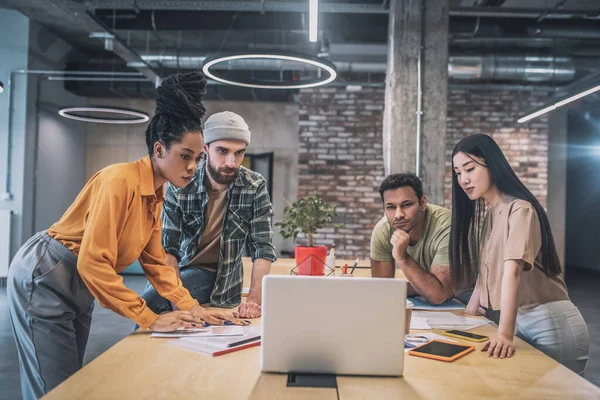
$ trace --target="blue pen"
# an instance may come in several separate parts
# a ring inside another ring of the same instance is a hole
[[[227,320],[228,321],[225,321],[223,325],[229,325],[227,326],[234,325],[231,321]],[[252,323],[251,322],[247,320],[244,320],[244,322],[248,324],[248,325]]]
[[[359,262],[359,258],[358,257],[355,261],[355,262],[351,271],[350,274],[353,274],[354,271],[357,266],[358,262]]]

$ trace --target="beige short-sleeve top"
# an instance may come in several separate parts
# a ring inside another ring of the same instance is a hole
[[[569,299],[566,285],[560,276],[547,277],[541,269],[542,265],[541,247],[542,241],[540,222],[536,211],[531,203],[503,194],[502,201],[497,206],[488,208],[482,228],[480,259],[480,268],[478,278],[481,306],[495,310],[500,310],[502,280],[504,269],[504,262],[508,260],[524,260],[524,271],[521,277],[519,293],[519,307]]]

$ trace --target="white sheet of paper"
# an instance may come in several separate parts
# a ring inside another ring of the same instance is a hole
[[[430,330],[431,328],[429,324],[428,323],[426,318],[412,317],[411,320],[410,325],[410,329],[413,330],[413,329],[418,330]]]
[[[413,312],[413,318],[425,318],[432,329],[441,329],[448,330],[453,329],[464,330],[468,330],[491,323],[491,321],[484,319],[458,316],[448,312],[430,312]]]
[[[261,334],[261,326],[247,326],[245,327],[240,327],[243,331],[243,337],[219,337],[215,336],[211,337],[184,337],[177,340],[169,341],[168,343],[191,350],[207,354],[211,354],[216,351],[226,349],[228,344],[249,338],[257,336]]]
[[[169,332],[153,332],[151,337],[160,338],[171,337],[169,338],[184,337],[208,337],[231,336],[241,336],[245,334],[242,326],[226,326],[214,325],[207,328],[187,328],[183,329],[181,328],[175,331]]]
[[[451,318],[456,316],[453,313],[449,312],[427,311],[413,311],[413,316],[415,316],[419,318]]]

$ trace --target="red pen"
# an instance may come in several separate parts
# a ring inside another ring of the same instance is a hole
[[[256,341],[250,343],[239,346],[234,347],[221,350],[213,352],[212,355],[215,356],[219,356],[233,352],[253,347],[259,346],[261,345],[261,341]]]

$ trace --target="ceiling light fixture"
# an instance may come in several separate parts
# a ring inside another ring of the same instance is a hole
[[[595,92],[600,91],[600,85],[598,85],[585,90],[580,92],[576,94],[570,96],[562,100],[538,110],[530,112],[525,116],[518,119],[517,123],[523,123],[528,121],[539,116],[554,110],[558,108]]]
[[[149,121],[149,116],[145,113],[133,110],[108,107],[91,106],[87,107],[73,107],[63,108],[58,111],[58,114],[66,118],[79,121],[86,122],[110,124],[134,124],[143,123]],[[78,115],[75,113],[85,113],[87,112],[102,113],[126,116],[136,118],[110,118],[94,117]]]
[[[318,0],[309,0],[309,42],[316,42],[318,35]]]
[[[214,80],[231,85],[261,89],[299,89],[316,87],[325,85],[335,80],[337,75],[336,68],[334,64],[327,60],[298,53],[288,52],[279,52],[275,53],[261,52],[249,52],[245,53],[218,53],[210,56],[205,59],[202,69],[205,75]],[[215,71],[211,71],[211,67],[221,63],[238,60],[256,60],[258,59],[267,59],[271,60],[295,62],[316,67],[325,73],[318,73],[319,77],[315,79],[308,79],[296,81],[280,82],[267,81],[256,79],[228,79],[218,75]]]

